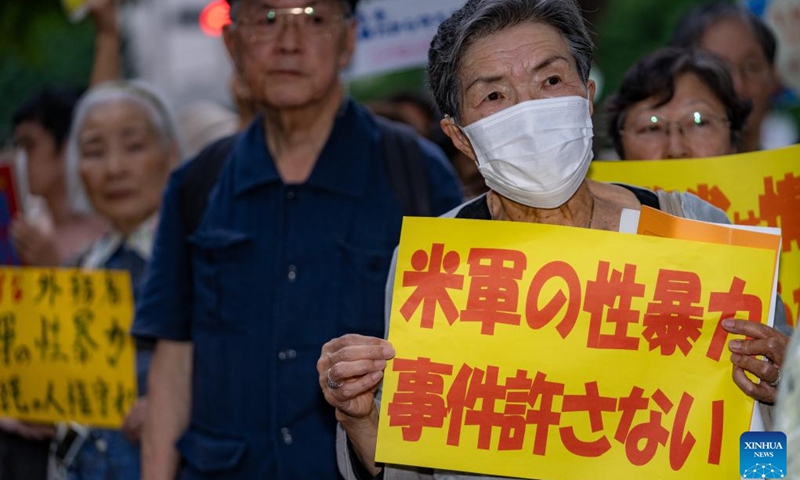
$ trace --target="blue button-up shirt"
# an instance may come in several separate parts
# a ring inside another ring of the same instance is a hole
[[[186,462],[181,478],[274,479],[337,479],[335,460],[335,416],[318,387],[316,364],[323,343],[348,332],[383,337],[384,287],[393,250],[398,241],[403,213],[387,177],[378,129],[368,112],[350,100],[344,102],[329,138],[307,182],[286,185],[279,176],[266,145],[262,120],[258,120],[240,137],[211,194],[199,228],[186,238],[177,201],[186,169],[174,172],[167,190],[147,284],[143,292],[133,331],[138,336],[194,342],[191,424],[177,445]],[[430,179],[430,198],[436,215],[460,204],[460,189],[445,158],[432,144],[420,141]]]

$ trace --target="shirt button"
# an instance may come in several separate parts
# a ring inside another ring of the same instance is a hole
[[[282,438],[283,441],[285,445],[291,445],[293,441],[293,439],[289,429],[285,427],[280,430],[280,431]]]
[[[297,276],[297,267],[294,265],[290,265],[288,268],[287,278],[289,282],[293,282],[296,280]]]
[[[292,349],[286,349],[288,350],[283,350],[278,353],[278,358],[282,361],[296,359],[297,355],[296,351]]]
[[[286,193],[286,198],[289,200],[294,200],[296,197],[294,190],[288,190]]]
[[[95,442],[95,447],[99,453],[105,453],[108,449],[108,445],[107,443],[104,439],[100,438],[102,439],[97,439]]]

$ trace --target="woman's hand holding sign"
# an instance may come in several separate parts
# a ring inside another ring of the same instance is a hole
[[[374,476],[381,469],[374,464],[374,457],[378,417],[378,411],[374,400],[388,360],[394,357],[395,353],[390,343],[383,339],[352,334],[348,334],[330,341],[324,345],[317,366],[320,386],[327,402],[336,408],[336,417],[347,433],[354,450],[363,464]]]
[[[374,395],[379,383],[383,377],[383,371],[388,360],[394,357],[394,351],[389,342],[379,338],[348,334],[330,341],[323,346],[322,353],[317,365],[319,380],[327,401],[337,409],[337,417],[343,415],[357,419],[366,417],[374,408]]]
[[[733,380],[741,390],[749,396],[763,403],[774,404],[781,376],[781,367],[786,349],[789,341],[789,337],[775,329],[758,323],[741,320],[726,319],[721,322],[723,327],[728,333],[746,335],[748,339],[738,340],[731,340],[728,345],[733,365]],[[749,379],[744,372],[748,372],[759,378],[760,382],[756,383]],[[759,360],[757,356],[764,356],[768,361]]]

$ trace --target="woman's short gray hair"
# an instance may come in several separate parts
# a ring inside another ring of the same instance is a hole
[[[117,81],[100,84],[89,89],[81,98],[76,106],[67,143],[65,169],[70,207],[77,212],[88,212],[92,211],[79,174],[80,152],[78,141],[79,134],[88,113],[96,106],[111,103],[130,102],[140,107],[147,115],[156,133],[160,136],[165,149],[174,149],[178,162],[183,158],[184,144],[173,113],[163,95],[151,85],[141,81],[133,80],[131,81]]]
[[[538,22],[548,24],[559,30],[567,41],[571,53],[576,63],[579,75],[584,83],[588,81],[593,55],[594,45],[576,0],[469,0],[465,5],[440,25],[429,50],[428,76],[429,85],[441,111],[458,119],[460,115],[460,85],[458,75],[462,56],[467,49],[477,41],[507,28],[527,22]]]

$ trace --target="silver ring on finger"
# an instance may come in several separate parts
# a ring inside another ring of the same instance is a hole
[[[775,380],[771,382],[768,382],[768,386],[769,385],[773,387],[778,387],[782,379],[782,372],[781,368],[776,366],[777,370],[778,370],[778,374]]]
[[[329,368],[326,373],[327,379],[327,385],[330,389],[335,390],[341,387],[343,383],[339,382],[336,382],[331,379],[330,374],[331,369]]]

